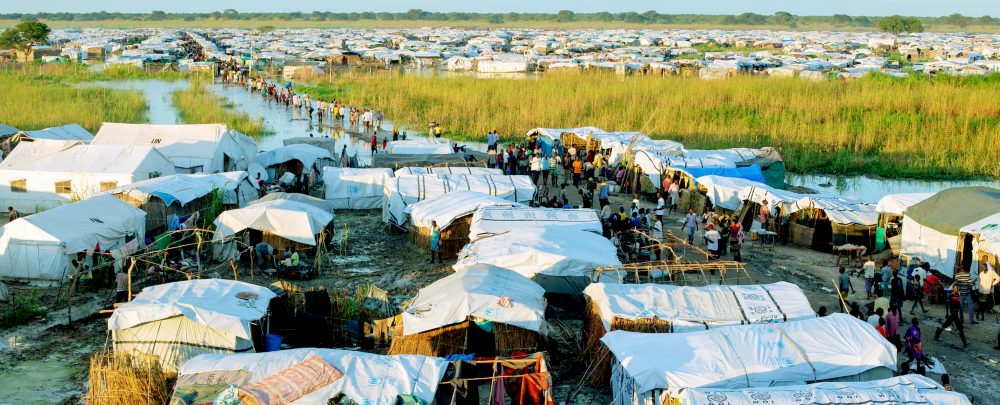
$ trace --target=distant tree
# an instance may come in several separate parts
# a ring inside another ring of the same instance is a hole
[[[23,21],[15,26],[7,29],[0,33],[0,47],[13,49],[17,52],[26,57],[30,54],[36,45],[44,44],[48,42],[48,36],[51,30],[49,26],[44,23],[36,21]]]
[[[623,12],[622,15],[622,21],[629,23],[642,23],[646,21],[643,16],[635,12]]]
[[[852,17],[848,15],[844,14],[833,14],[832,19],[833,23],[839,25],[844,25],[852,23],[853,21]]]
[[[988,25],[990,25],[994,23],[994,19],[989,15],[980,16],[977,20],[979,24]]]
[[[641,14],[642,17],[644,22],[651,23],[657,21],[659,17],[659,14],[654,10],[650,10]]]
[[[563,22],[570,22],[575,20],[575,13],[570,10],[559,10],[556,16],[556,21]]]
[[[229,8],[231,9],[225,9],[222,13],[222,17],[226,19],[234,20],[239,18],[239,12],[234,9]]]
[[[599,12],[594,14],[595,20],[607,22],[614,20],[614,16],[609,12]]]
[[[904,17],[897,15],[895,15],[879,19],[877,23],[880,30],[884,32],[889,32],[894,34],[918,32],[922,32],[924,29],[922,24],[916,17]]]
[[[762,25],[767,23],[767,19],[765,16],[754,13],[747,12],[739,15],[735,18],[739,24],[748,25]]]
[[[160,21],[165,20],[167,16],[165,12],[160,10],[155,10],[150,13],[149,18],[150,20],[155,21]]]
[[[875,25],[874,23],[869,17],[865,16],[859,16],[853,18],[854,23],[861,26],[866,27],[870,27]]]
[[[218,20],[222,18],[222,13],[218,11],[213,11],[215,12],[210,13],[210,17],[216,20]]]
[[[794,19],[794,15],[790,13],[782,11],[774,13],[774,19],[775,23],[779,24],[784,25],[791,23]]]
[[[960,27],[965,27],[970,24],[972,19],[970,17],[966,17],[958,13],[955,13],[945,18],[948,24]]]
[[[489,16],[488,22],[491,24],[503,24],[504,22],[504,18],[502,14],[493,14]]]
[[[425,12],[423,10],[419,9],[411,9],[406,12],[406,19],[411,20],[418,20],[422,18]]]

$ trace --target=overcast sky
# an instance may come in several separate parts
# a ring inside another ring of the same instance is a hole
[[[382,11],[399,12],[414,8],[420,8],[428,11],[507,12],[554,12],[565,9],[581,12],[609,11],[614,12],[655,10],[662,13],[679,14],[736,14],[747,12],[771,14],[777,11],[785,11],[799,15],[828,15],[839,13],[854,15],[883,15],[940,16],[958,13],[970,16],[989,15],[1000,18],[1000,0],[718,0],[696,1],[662,0],[506,0],[480,1],[460,0],[376,0],[354,1],[310,0],[281,1],[249,0],[169,0],[165,1],[131,0],[0,0],[0,12],[85,12],[98,11],[121,12],[148,12],[154,10],[173,12],[211,12],[231,8],[241,11],[267,12],[314,11],[350,12],[355,11]]]

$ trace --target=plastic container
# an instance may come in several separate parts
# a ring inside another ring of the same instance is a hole
[[[266,334],[265,337],[264,347],[264,351],[267,352],[279,351],[281,347],[282,336],[275,334]]]

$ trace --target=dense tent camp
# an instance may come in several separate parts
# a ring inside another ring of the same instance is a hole
[[[867,323],[845,314],[836,313],[825,317],[779,324],[762,324],[728,327],[688,333],[641,333],[621,331],[611,331],[601,339],[613,355],[611,388],[617,404],[668,403],[686,389],[697,388],[737,389],[800,384],[828,381],[870,381],[891,377],[897,367],[896,348]]]
[[[255,339],[259,339],[267,332],[266,318],[270,300],[276,295],[270,289],[253,284],[231,280],[213,279],[197,279],[163,284],[144,288],[135,298],[115,309],[108,321],[108,326],[115,351],[132,351],[157,355],[162,366],[167,372],[175,372],[188,360],[200,354],[251,352],[255,351]]]
[[[297,392],[293,399],[283,395],[288,404],[302,405],[326,403],[341,394],[354,403],[388,404],[397,403],[403,398],[418,403],[433,403],[440,382],[444,377],[448,362],[441,358],[416,355],[387,356],[352,350],[304,348],[263,353],[219,354],[205,354],[189,360],[180,368],[174,397],[185,397],[198,390],[206,376],[217,376],[210,381],[220,383],[214,392],[206,393],[198,397],[210,401],[222,390],[228,388],[229,384],[250,388],[252,383],[265,383],[263,388],[285,389]],[[338,377],[331,381],[311,379],[306,379],[290,386],[276,384],[274,378],[290,371],[317,357],[337,371]]]
[[[390,154],[419,155],[432,155],[453,154],[455,153],[450,140],[441,138],[418,138],[414,139],[389,141],[386,150]]]
[[[382,218],[385,222],[401,227],[406,227],[407,218],[405,214],[408,205],[434,197],[457,191],[474,191],[507,199],[513,202],[526,203],[533,200],[536,188],[529,176],[523,175],[506,176],[502,175],[462,175],[434,174],[395,177],[385,183],[384,191],[385,201]]]
[[[385,201],[384,186],[393,176],[393,172],[387,168],[354,168],[324,167],[323,172],[324,198],[333,203],[335,208],[342,209],[378,209],[383,207]]]
[[[489,264],[513,270],[524,276],[534,280],[551,293],[576,295],[581,293],[590,280],[588,272],[594,268],[603,267],[621,266],[616,249],[611,241],[599,234],[576,229],[556,226],[529,227],[517,232],[509,232],[488,236],[480,236],[462,249],[456,262],[452,267],[457,271],[463,271],[477,264]]]
[[[555,228],[566,230],[588,232],[600,235],[603,231],[599,216],[593,209],[565,209],[493,206],[480,208],[473,214],[470,226],[469,239],[474,241],[482,237],[518,232],[535,228]]]
[[[394,334],[389,354],[419,354],[441,356],[464,353],[475,353],[480,356],[501,355],[506,356],[516,351],[533,352],[537,349],[545,323],[545,290],[529,279],[513,271],[491,265],[479,264],[441,279],[420,290],[410,304],[401,314],[401,325]]]
[[[143,211],[109,195],[101,195],[33,215],[17,219],[4,225],[0,239],[0,277],[52,283],[60,283],[67,275],[75,273],[78,269],[75,259],[78,253],[96,250],[110,251],[115,258],[121,258],[144,247],[145,215]]]
[[[1000,212],[1000,189],[985,187],[958,187],[939,192],[917,204],[910,206],[905,213],[902,224],[902,254],[927,263],[934,269],[949,277],[953,276],[959,267],[970,269],[974,253],[972,243],[976,239],[970,237],[968,241],[959,238],[963,228],[974,224]]]
[[[208,209],[216,202],[233,207],[241,207],[258,198],[259,192],[257,184],[250,181],[245,171],[208,174],[181,174],[158,177],[108,190],[108,194],[114,195],[146,212],[146,232],[156,234],[179,229],[186,219],[195,213]],[[218,202],[215,198],[218,191]]]
[[[94,195],[124,185],[161,176],[174,174],[174,164],[155,148],[141,145],[90,145],[77,141],[49,140],[34,140],[30,142],[22,142],[0,165],[0,183],[6,187],[0,187],[0,199],[18,211],[32,213],[39,212]]]
[[[717,405],[720,398],[725,398],[725,404],[738,405],[754,405],[766,401],[777,404],[782,403],[792,404],[806,401],[813,405],[865,404],[888,403],[899,405],[971,405],[971,401],[966,395],[949,390],[927,377],[916,374],[908,374],[897,377],[865,382],[828,382],[803,385],[795,385],[736,389],[696,388],[682,390],[677,396],[680,404],[691,405]]]
[[[251,236],[250,241],[253,245],[263,240],[280,251],[290,247],[294,250],[310,249],[323,242],[317,238],[333,220],[334,214],[309,203],[285,199],[276,199],[262,202],[254,202],[242,208],[224,211],[214,222],[216,229],[213,240],[220,243],[215,246],[213,256],[217,259],[237,257],[239,253],[231,237],[240,232],[247,229],[261,232],[260,237]]]
[[[504,175],[501,169],[476,166],[439,166],[437,167],[405,167],[395,170],[394,176],[415,175],[438,174],[460,174],[483,175]]]
[[[410,240],[420,247],[429,248],[433,222],[438,226],[440,234],[438,250],[442,258],[453,258],[469,240],[470,227],[474,213],[485,207],[526,207],[525,205],[507,200],[499,197],[473,191],[456,191],[418,202],[406,207],[410,217],[408,228]]]
[[[223,124],[158,125],[141,124],[104,123],[91,143],[97,145],[112,145],[153,146],[174,163],[178,173],[193,173],[202,172],[209,173],[242,170],[246,170],[257,152],[257,144],[253,139],[237,131],[229,129]]]
[[[400,154],[378,153],[371,156],[371,167],[396,169],[406,167],[415,167],[441,165],[462,165],[482,159],[475,158],[476,153],[425,154],[427,153],[415,154]]]
[[[303,173],[312,173],[312,168],[321,168],[322,160],[326,159],[328,164],[332,164],[333,156],[328,150],[308,144],[293,144],[258,153],[252,161],[262,166],[268,171],[268,177],[275,180],[280,179],[284,173],[289,172],[297,177]]]

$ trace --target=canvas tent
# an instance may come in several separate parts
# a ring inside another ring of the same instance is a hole
[[[41,213],[20,218],[5,225],[0,236],[0,277],[49,282],[59,282],[72,271],[71,260],[77,253],[94,249],[99,243],[102,250],[117,251],[142,248],[146,213],[110,195],[100,195],[75,203],[66,205]],[[129,248],[131,241],[134,248]]]
[[[224,211],[214,222],[217,232],[212,239],[220,244],[215,245],[214,258],[234,258],[238,253],[230,237],[243,230],[250,229],[261,232],[264,240],[280,251],[287,247],[297,249],[316,246],[319,242],[316,236],[320,234],[334,218],[333,213],[304,202],[284,199],[254,202],[242,208]],[[259,241],[250,241],[254,244]]]
[[[897,366],[896,348],[868,324],[845,314],[836,313],[825,317],[780,324],[760,324],[719,328],[700,332],[663,334],[613,331],[605,335],[601,340],[614,356],[611,383],[616,405],[630,404],[664,403],[690,388],[734,389],[801,384],[826,381],[869,381],[891,377]]]
[[[878,215],[878,239],[883,241],[882,248],[886,243],[891,247],[892,253],[897,255],[900,253],[902,234],[901,223],[906,210],[910,207],[930,197],[934,193],[907,193],[905,194],[892,194],[886,195],[879,200],[876,206],[876,211]]]
[[[389,168],[396,169],[405,167],[444,165],[459,165],[468,164],[475,161],[475,153],[428,154],[398,154],[378,153],[371,156],[371,167],[380,168]]]
[[[988,263],[995,269],[1000,268],[1000,212],[973,223],[960,228],[960,245],[963,249],[960,257],[971,260],[970,271],[975,274]]]
[[[389,141],[386,148],[387,154],[422,155],[431,155],[454,154],[455,152],[450,140],[442,138],[417,138],[413,139]]]
[[[408,205],[434,197],[457,191],[474,191],[507,199],[514,202],[525,203],[532,201],[536,189],[529,176],[521,175],[510,176],[496,175],[455,175],[442,174],[438,175],[420,175],[395,177],[385,183],[384,189],[385,203],[382,217],[385,222],[401,227],[405,227],[407,219],[405,212]]]
[[[315,208],[334,215],[335,206],[332,202],[300,193],[273,192],[267,194],[252,203],[262,203],[272,201],[286,200],[310,205]]]
[[[282,140],[284,146],[288,146],[296,144],[305,144],[315,146],[319,148],[327,150],[331,155],[340,159],[337,155],[341,152],[337,147],[336,140],[328,137],[290,137]]]
[[[878,218],[874,205],[860,202],[856,200],[830,195],[807,195],[788,207],[790,240],[794,243],[821,251],[830,252],[833,246],[848,244],[861,245],[872,251],[876,244],[876,230]]]
[[[74,141],[80,141],[86,143],[90,142],[94,136],[88,131],[77,124],[69,124],[61,126],[47,128],[39,130],[20,131],[7,137],[0,135],[0,149],[8,151],[15,149],[18,144],[23,141],[40,140]]]
[[[439,252],[443,258],[454,258],[458,252],[469,240],[469,233],[473,215],[477,210],[487,207],[527,207],[523,205],[495,196],[473,191],[456,191],[415,203],[407,207],[410,218],[408,229],[410,240],[420,247],[429,248],[432,228],[432,221],[436,223],[440,230]]]
[[[742,193],[745,188],[749,187],[764,186],[762,183],[745,179],[712,175],[695,178],[698,184],[706,189],[706,194],[713,206],[731,211],[736,211],[742,205],[743,199]]]
[[[133,351],[157,355],[165,371],[176,372],[184,362],[200,354],[219,353],[253,352],[255,334],[262,336],[266,329],[260,322],[267,314],[270,301],[276,294],[266,287],[238,281],[218,279],[196,279],[146,287],[135,298],[115,309],[108,321],[114,350],[118,352]]]
[[[319,356],[343,374],[339,379],[289,403],[293,405],[325,404],[340,392],[357,404],[395,404],[401,395],[412,395],[427,403],[433,403],[435,394],[449,363],[441,358],[412,355],[387,356],[350,350],[304,348],[263,353],[227,354],[205,354],[187,361],[179,371],[177,391],[185,389],[184,383],[194,377],[208,373],[222,373],[234,370],[252,375],[243,382],[254,382],[276,374],[313,356]],[[223,383],[241,384],[237,382],[222,380]]]
[[[155,147],[175,165],[178,173],[192,173],[203,172],[207,173],[246,170],[257,151],[257,144],[253,139],[237,131],[228,129],[225,124],[164,125],[140,124],[104,123],[91,142],[96,145],[142,145]]]
[[[1000,212],[1000,189],[985,187],[960,187],[944,190],[910,207],[904,215],[902,237],[902,254],[928,263],[931,267],[949,277],[954,276],[956,267],[967,265],[959,261],[960,243],[963,250],[969,249],[970,254],[972,246],[966,248],[964,240],[959,240],[962,228],[976,223]],[[971,267],[971,259],[967,264]]]
[[[329,151],[319,147],[307,144],[292,144],[260,153],[255,156],[253,161],[265,168],[268,172],[269,179],[279,179],[284,172],[292,172],[297,176],[301,174],[305,171],[311,173],[312,167],[321,168],[322,165],[321,160],[325,159],[332,164],[333,156]]]
[[[241,171],[210,174],[182,174],[159,177],[126,185],[108,191],[108,194],[114,195],[146,212],[146,231],[157,234],[167,230],[177,230],[170,223],[171,216],[181,218],[206,209],[212,204],[212,193],[217,190],[221,193],[221,203],[225,205],[241,207],[258,198],[258,189],[256,183],[249,181],[247,173]]]
[[[555,228],[602,234],[602,226],[597,212],[592,209],[566,209],[494,206],[481,208],[473,214],[469,235],[469,239],[474,241],[481,237],[523,231],[529,228]]]
[[[397,169],[394,173],[394,176],[414,175],[437,174],[461,174],[484,175],[504,175],[503,171],[499,169],[479,166],[440,166],[438,167],[405,167]]]
[[[475,353],[480,356],[493,355],[508,355],[513,351],[534,352],[539,342],[539,334],[543,333],[545,307],[544,290],[529,279],[513,271],[490,265],[480,264],[441,279],[421,289],[408,307],[401,314],[401,327],[396,327],[389,354],[420,354],[440,356],[461,353]]]
[[[916,374],[907,374],[902,376],[866,382],[831,382],[797,385],[735,389],[699,388],[682,390],[678,396],[679,403],[687,405],[718,405],[721,398],[728,405],[754,405],[763,403],[776,404],[799,404],[806,402],[811,405],[828,405],[892,403],[898,405],[972,405],[966,395],[946,389],[930,378]]]
[[[174,173],[174,165],[156,149],[149,146],[105,145],[87,145],[77,141],[35,140],[31,142],[22,142],[0,165],[0,199],[21,212],[39,212],[94,195],[119,186]]]
[[[324,198],[333,203],[337,209],[375,209],[382,208],[385,200],[384,189],[385,184],[394,176],[389,168],[353,168],[325,167],[323,170]]]

